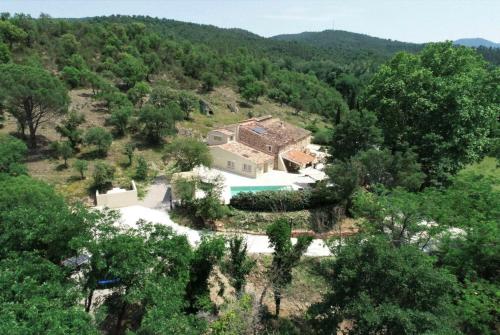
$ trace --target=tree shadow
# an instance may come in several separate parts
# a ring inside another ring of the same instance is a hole
[[[252,108],[253,106],[254,105],[250,103],[245,101],[239,101],[238,99],[237,103],[239,107],[244,108]]]
[[[63,163],[61,163],[57,165],[55,169],[57,171],[63,171],[68,169],[69,167],[69,166]]]
[[[80,159],[87,160],[106,159],[107,155],[108,154],[104,155],[102,153],[97,150],[92,150],[94,151],[91,151],[83,153],[80,154]]]
[[[82,179],[81,176],[73,175],[67,178],[67,182],[73,182],[82,181],[86,179],[87,178]]]

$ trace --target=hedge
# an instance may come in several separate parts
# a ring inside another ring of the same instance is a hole
[[[254,193],[250,192],[241,192],[231,198],[230,205],[236,209],[254,211],[297,211],[312,208],[321,205],[316,196],[314,196],[312,191],[308,190],[302,190],[298,191],[292,190],[280,190],[278,191],[262,191]]]

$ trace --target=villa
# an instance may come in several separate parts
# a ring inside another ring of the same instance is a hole
[[[252,178],[256,178],[272,170],[278,170],[292,173],[314,165],[318,162],[318,157],[307,148],[311,142],[311,133],[304,129],[292,125],[272,116],[266,116],[246,120],[240,123],[227,126],[213,130],[208,135],[208,143],[213,159],[213,167],[222,170]]]

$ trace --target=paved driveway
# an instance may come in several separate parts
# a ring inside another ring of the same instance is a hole
[[[140,202],[139,200],[139,205],[145,207],[153,209],[170,209],[170,200],[169,185],[165,177],[158,177],[148,188],[146,196]]]
[[[176,224],[170,218],[167,212],[163,209],[154,209],[141,206],[132,206],[119,209],[122,216],[118,223],[125,228],[135,228],[137,220],[142,219],[155,223],[162,224],[169,226],[178,234],[186,236],[191,245],[196,246],[199,242],[203,234],[214,234],[214,232],[208,231],[200,231]],[[273,252],[273,249],[269,247],[269,241],[266,235],[258,235],[242,234],[246,239],[248,246],[248,252],[255,254],[269,254]],[[306,252],[306,256],[320,257],[332,255],[329,249],[325,244],[323,240],[319,239],[315,239]],[[292,237],[292,243],[296,243],[296,239]],[[231,234],[223,234],[228,236]]]

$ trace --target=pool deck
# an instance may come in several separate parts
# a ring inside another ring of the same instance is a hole
[[[196,168],[196,172],[201,176],[205,176],[209,178],[212,178],[216,176],[221,176],[223,180],[224,185],[222,193],[222,198],[227,205],[230,201],[231,195],[231,187],[240,186],[287,186],[296,190],[308,183],[314,182],[306,173],[293,174],[284,171],[272,170],[256,178],[249,178],[225,171],[219,170],[218,169]]]

